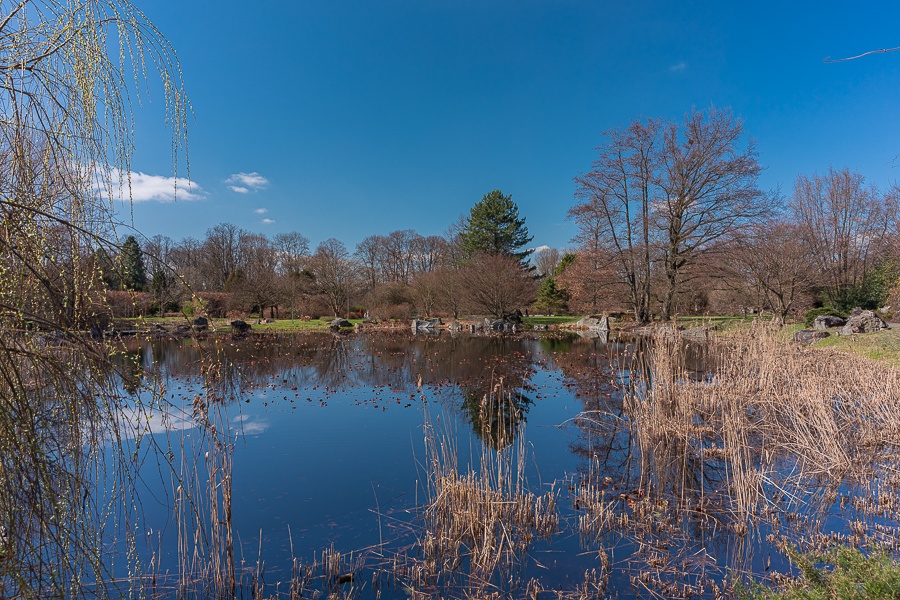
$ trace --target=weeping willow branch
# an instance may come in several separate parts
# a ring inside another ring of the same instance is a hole
[[[0,597],[57,597],[82,595],[88,585],[93,596],[121,595],[122,589],[106,592],[101,583],[110,579],[108,531],[133,529],[133,513],[121,507],[130,502],[128,456],[121,451],[124,437],[120,415],[122,365],[114,359],[115,348],[83,333],[108,314],[96,253],[114,244],[115,232],[112,205],[101,198],[115,198],[114,191],[128,189],[134,141],[133,107],[155,87],[148,75],[157,74],[168,125],[172,132],[172,165],[175,172],[187,150],[186,124],[190,109],[175,51],[145,15],[127,0],[25,0],[17,2],[0,1],[0,490]],[[129,571],[139,569],[132,541],[128,543]],[[103,457],[109,447],[118,458],[111,466]],[[109,484],[106,495],[94,493],[100,480]]]

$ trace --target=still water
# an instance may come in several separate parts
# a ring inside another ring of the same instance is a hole
[[[163,339],[129,341],[121,363],[126,366],[125,387],[137,394],[123,414],[122,447],[136,459],[133,504],[137,517],[135,551],[150,566],[143,574],[162,595],[176,588],[177,573],[202,570],[230,544],[236,566],[237,594],[287,597],[294,564],[322,563],[322,551],[344,555],[339,570],[353,575],[353,583],[333,586],[328,574],[314,573],[303,598],[319,592],[358,597],[462,596],[535,597],[633,597],[712,596],[736,574],[751,572],[761,578],[771,569],[787,569],[783,554],[771,547],[773,528],[767,519],[755,520],[748,531],[733,526],[720,462],[667,465],[667,473],[648,473],[648,464],[622,402],[634,349],[632,343],[556,335],[542,337],[418,336],[382,333],[353,335],[314,334],[197,340]],[[444,574],[428,583],[413,584],[401,566],[422,560],[428,503],[435,498],[426,440],[428,436],[451,450],[459,473],[483,471],[485,455],[511,454],[528,492],[553,495],[560,523],[550,534],[529,536],[513,562],[479,580],[475,593],[464,572],[474,570],[463,546],[460,578]],[[835,495],[811,517],[799,513],[791,530],[797,536],[822,531],[843,531],[856,516]],[[501,417],[484,411],[486,398],[502,398]],[[702,351],[697,353],[696,376],[702,381]],[[588,488],[599,503],[586,502]],[[210,518],[207,504],[218,506]],[[220,499],[228,489],[228,507]],[[818,498],[817,489],[802,492]]]

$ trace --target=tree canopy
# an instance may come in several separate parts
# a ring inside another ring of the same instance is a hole
[[[473,206],[462,230],[459,235],[462,248],[467,256],[473,256],[478,253],[506,255],[521,261],[531,254],[532,250],[521,250],[534,238],[528,234],[524,216],[520,218],[518,208],[509,196],[496,189],[482,197],[480,201]]]

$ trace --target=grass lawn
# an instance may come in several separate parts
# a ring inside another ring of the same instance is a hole
[[[313,331],[327,329],[334,317],[320,319],[316,319],[309,321],[305,321],[285,319],[276,320],[272,323],[256,324],[250,321],[252,327],[251,331],[274,333],[287,333]],[[362,322],[362,319],[351,319],[350,322],[354,324]]]
[[[288,333],[326,330],[329,326],[334,317],[323,317],[325,318],[308,321],[285,319],[279,319],[272,323],[255,324],[256,318],[250,318],[246,321],[251,325],[251,331],[274,333]],[[154,324],[169,325],[169,326],[190,324],[192,320],[180,315],[179,317],[159,317],[127,318],[117,319],[117,321],[134,323],[135,327],[144,327]],[[230,319],[209,319],[211,328],[220,332],[225,331],[230,331]],[[351,323],[355,324],[362,321],[357,319],[351,319]]]
[[[900,329],[890,329],[879,332],[846,336],[838,335],[839,329],[835,328],[829,331],[831,336],[812,344],[811,348],[827,348],[842,352],[855,354],[894,365],[900,365]],[[791,341],[795,332],[806,328],[803,322],[786,325],[780,332],[780,338],[786,342]]]
[[[894,365],[900,365],[900,329],[889,329],[879,332],[841,336],[835,335],[835,331],[831,331],[832,335],[815,343],[814,348],[831,348],[839,351],[852,353]]]
[[[681,327],[688,329],[703,327],[715,327],[718,333],[726,333],[748,327],[760,317],[756,315],[738,316],[721,315],[719,316],[680,316],[675,318],[676,324]],[[767,322],[772,317],[763,314],[762,319]]]
[[[562,315],[558,316],[532,316],[522,317],[522,321],[525,326],[544,325],[553,325],[564,324],[574,322],[581,318],[580,316],[567,316]]]

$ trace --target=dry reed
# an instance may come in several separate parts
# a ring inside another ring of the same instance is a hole
[[[515,571],[534,540],[550,537],[559,527],[556,487],[542,494],[531,493],[525,478],[525,461],[524,422],[514,415],[515,428],[512,432],[512,439],[504,438],[497,444],[497,437],[511,431],[502,421],[508,417],[508,408],[516,404],[500,382],[482,400],[480,421],[485,429],[479,436],[480,446],[475,451],[477,464],[460,471],[457,448],[450,434],[439,435],[430,421],[425,423],[427,501],[420,513],[421,523],[417,556],[398,555],[394,562],[395,575],[414,595],[456,589],[467,597],[489,597],[500,592],[503,586],[520,586]]]

